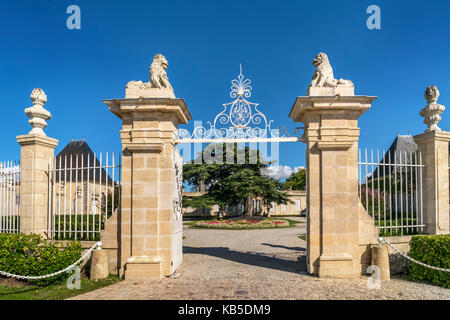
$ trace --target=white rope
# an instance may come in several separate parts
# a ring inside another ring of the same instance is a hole
[[[48,278],[56,276],[62,273],[66,272],[74,267],[84,260],[96,247],[100,248],[102,244],[101,242],[97,242],[78,260],[71,265],[64,269],[50,274],[39,276],[26,276],[13,274],[6,272],[0,270],[0,275],[19,279],[32,280],[36,280]]]
[[[414,259],[410,257],[406,254],[400,251],[391,245],[388,241],[383,238],[380,237],[379,240],[380,243],[384,242],[385,243],[395,251],[401,255],[408,260],[409,260],[424,267],[439,271],[446,272],[450,272],[450,269],[446,269],[437,267],[431,266],[419,261]]]

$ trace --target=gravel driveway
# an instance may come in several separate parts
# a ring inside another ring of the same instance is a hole
[[[450,290],[428,285],[396,279],[382,283],[381,289],[367,289],[367,277],[353,280],[320,279],[309,275],[305,267],[305,242],[296,236],[305,233],[305,223],[291,228],[258,230],[209,230],[184,228],[184,262],[173,277],[165,278],[160,281],[124,281],[71,299],[443,299],[450,300]]]

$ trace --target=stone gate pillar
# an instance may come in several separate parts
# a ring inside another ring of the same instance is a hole
[[[449,226],[449,152],[450,132],[441,130],[437,125],[441,119],[440,114],[445,110],[444,106],[437,103],[439,92],[435,86],[429,86],[425,93],[425,97],[428,103],[419,113],[425,118],[424,123],[428,125],[424,133],[414,136],[414,138],[422,157],[422,163],[425,165],[421,179],[423,192],[422,196],[424,232],[430,234],[446,234],[450,233]]]
[[[48,98],[42,89],[34,89],[31,95],[31,99],[33,103],[32,107],[25,109],[25,112],[30,119],[29,122],[33,129],[27,135],[21,135],[16,137],[18,142],[21,146],[21,166],[20,189],[20,232],[28,234],[33,233],[45,236],[48,230],[49,189],[47,172],[54,156],[54,149],[58,144],[58,140],[53,138],[47,137],[43,130],[47,125],[46,121],[51,118],[51,113],[43,108]]]
[[[309,273],[324,277],[346,278],[359,277],[370,263],[370,245],[377,242],[377,230],[372,219],[365,211],[360,202],[358,195],[358,172],[357,161],[359,132],[358,119],[369,108],[376,97],[362,96],[355,96],[353,84],[347,80],[335,80],[331,71],[331,75],[321,74],[321,70],[316,70],[315,78],[328,77],[328,79],[313,80],[306,96],[297,98],[289,116],[296,122],[304,123],[304,140],[306,144],[307,184],[307,265]],[[314,61],[314,65],[329,64],[325,54],[319,54]]]
[[[147,83],[132,81],[127,86],[125,99],[104,100],[110,111],[122,119],[121,137],[123,158],[122,167],[121,209],[118,218],[118,238],[120,269],[119,274],[124,275],[126,279],[156,279],[172,274],[178,266],[174,264],[175,257],[181,249],[181,241],[174,243],[174,210],[175,166],[175,143],[178,125],[187,123],[191,116],[183,99],[175,98],[164,71],[168,63],[162,55],[156,55],[150,71],[151,81]],[[156,71],[164,73],[152,73],[153,64],[161,65]]]

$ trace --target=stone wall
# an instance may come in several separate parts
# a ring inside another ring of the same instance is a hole
[[[407,274],[409,267],[409,261],[389,247],[388,246],[390,269],[391,275],[402,274]],[[412,236],[394,236],[392,237],[385,237],[385,239],[397,249],[405,253],[409,253],[410,247],[410,243]]]

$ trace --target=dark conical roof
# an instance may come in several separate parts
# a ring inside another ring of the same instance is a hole
[[[67,183],[70,179],[71,174],[73,183],[76,179],[85,181],[89,180],[98,182],[100,181],[104,183],[112,184],[113,181],[104,168],[100,168],[101,164],[85,140],[73,140],[66,145],[58,154],[55,159],[56,162],[55,169],[73,169],[62,171],[61,177],[61,181],[66,180]],[[60,171],[56,171],[56,177],[55,175],[56,182],[60,180]]]
[[[68,155],[77,154],[87,156],[89,153],[91,156],[95,156],[93,152],[85,140],[73,140],[67,144],[58,154],[57,157]]]
[[[417,145],[414,140],[413,136],[409,135],[398,135],[384,156],[381,162],[383,164],[395,163],[410,164],[414,162],[415,155],[414,154],[417,150]],[[375,178],[390,174],[389,173],[389,166],[386,166],[384,170],[382,166],[380,166],[378,171],[378,166],[374,171],[372,176]],[[394,166],[391,166],[391,173],[394,169]],[[396,170],[399,170],[398,166]]]
[[[405,153],[416,152],[417,150],[417,145],[414,140],[413,136],[409,135],[398,135],[389,149],[388,152],[395,153],[398,155],[401,153]]]

